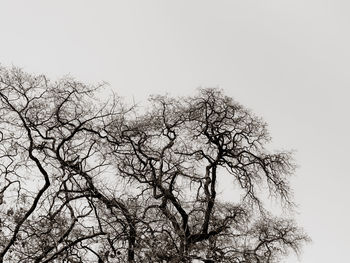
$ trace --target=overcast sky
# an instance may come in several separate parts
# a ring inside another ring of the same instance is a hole
[[[305,248],[300,261],[307,263],[347,262],[350,246],[349,177],[350,122],[349,90],[350,54],[350,2],[338,0],[277,0],[183,1],[179,0],[139,1],[38,0],[1,0],[0,5],[0,63],[4,66],[16,65],[31,73],[44,73],[54,79],[68,74],[88,83],[108,82],[111,88],[131,102],[133,97],[137,102],[143,101],[151,94],[189,95],[199,87],[219,87],[267,121],[273,140],[273,147],[277,149],[296,149],[295,158],[300,167],[292,181],[296,200],[299,205],[297,219],[314,241]],[[296,262],[295,257],[289,257],[288,263]]]

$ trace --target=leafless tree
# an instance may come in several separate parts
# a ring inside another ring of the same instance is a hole
[[[102,86],[92,87],[71,79],[50,82],[45,76],[34,76],[17,69],[0,68],[0,262],[228,262],[276,262],[291,249],[298,253],[301,246],[309,238],[288,218],[278,218],[267,211],[264,200],[269,196],[280,199],[282,205],[293,206],[288,180],[295,169],[288,152],[270,153],[265,147],[270,139],[264,122],[217,89],[201,89],[196,96],[183,98],[156,96],[151,98],[149,110],[142,111],[132,105],[127,107],[116,95],[104,103],[95,98]],[[242,198],[234,201],[224,200],[217,194],[218,184],[224,174],[230,174]]]

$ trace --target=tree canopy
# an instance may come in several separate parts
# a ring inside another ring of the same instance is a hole
[[[148,108],[126,104],[117,96],[111,96],[104,101],[96,99],[104,87],[86,85],[73,79],[66,78],[53,82],[44,76],[28,74],[17,68],[12,69],[0,68],[0,262],[208,262],[229,262],[238,263],[277,262],[291,250],[298,252],[308,238],[292,219],[274,215],[266,209],[266,197],[277,198],[283,206],[292,207],[293,203],[289,181],[295,167],[290,152],[270,152],[266,146],[270,140],[265,122],[218,89],[199,89],[196,95],[188,97],[151,96]],[[224,200],[218,193],[218,184],[228,176],[232,179],[228,182],[235,185],[240,199]]]

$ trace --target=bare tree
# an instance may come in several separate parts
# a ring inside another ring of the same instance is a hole
[[[69,78],[52,83],[44,76],[33,76],[16,69],[9,70],[0,68],[0,262],[238,262],[276,262],[291,249],[298,253],[301,246],[309,238],[288,218],[278,218],[267,211],[264,202],[267,195],[279,198],[283,205],[293,207],[288,180],[294,169],[290,154],[285,152],[271,153],[264,147],[270,139],[264,122],[217,89],[201,89],[195,97],[175,98],[156,96],[151,98],[150,109],[140,113],[137,107],[124,105],[116,96],[103,103],[95,99],[102,86],[92,87]],[[232,175],[232,180],[240,189],[241,199],[233,201],[223,200],[217,193],[218,184],[224,173]]]

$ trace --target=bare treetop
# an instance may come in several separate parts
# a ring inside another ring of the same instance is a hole
[[[277,262],[291,249],[298,253],[301,246],[309,238],[288,218],[271,216],[264,206],[264,200],[267,195],[278,197],[283,204],[292,204],[291,190],[289,186],[289,177],[294,171],[294,166],[289,152],[270,153],[265,146],[270,139],[265,122],[217,89],[200,89],[195,96],[179,98],[164,96],[152,96],[150,109],[141,113],[132,105],[126,107],[116,96],[102,104],[94,98],[104,87],[92,87],[71,79],[63,79],[57,82],[51,82],[44,76],[33,76],[18,69],[9,70],[0,68],[0,262],[242,262]],[[241,190],[240,202],[224,201],[218,197],[217,188],[225,173],[231,174],[232,180]]]

